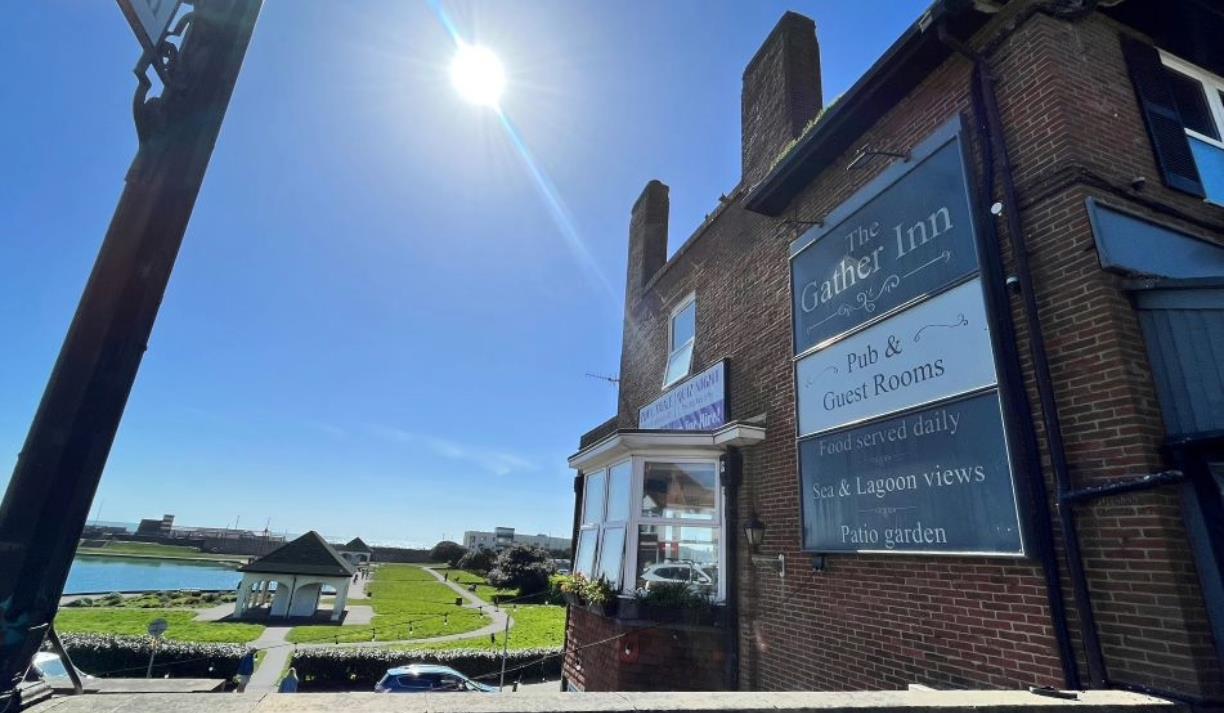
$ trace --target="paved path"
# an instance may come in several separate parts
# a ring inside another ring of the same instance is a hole
[[[374,613],[372,607],[368,605],[346,605],[346,615],[342,623],[343,626],[367,625],[372,621]],[[235,604],[231,602],[210,607],[199,610],[193,620],[204,622],[221,621],[233,614]],[[245,620],[245,623],[263,623],[262,619]],[[320,609],[326,612],[330,609],[325,606]],[[327,624],[327,621],[319,621],[315,624]]]
[[[286,637],[293,627],[277,626],[267,626],[260,637],[249,644],[256,649],[265,649],[264,658],[255,671],[246,689],[246,693],[267,693],[276,691],[281,673],[294,649],[292,645],[286,644]]]

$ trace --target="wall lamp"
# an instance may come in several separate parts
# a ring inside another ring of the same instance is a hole
[[[765,525],[755,513],[754,513],[744,526],[746,540],[753,552],[756,552],[763,541],[765,529]]]
[[[775,557],[766,555],[756,554],[763,541],[766,526],[757,515],[753,514],[744,526],[745,537],[753,553],[751,558],[754,565],[772,568],[780,577],[785,577],[786,564],[784,555],[780,553]]]

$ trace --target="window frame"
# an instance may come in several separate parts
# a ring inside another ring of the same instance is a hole
[[[630,455],[582,473],[584,480],[581,514],[584,518],[587,499],[593,495],[586,486],[588,477],[604,474],[604,487],[599,495],[603,502],[603,517],[599,523],[580,522],[579,541],[584,531],[595,531],[595,551],[592,561],[592,578],[599,572],[605,539],[604,532],[609,529],[623,528],[624,538],[619,583],[611,583],[619,595],[632,595],[637,589],[637,569],[639,550],[639,526],[646,525],[660,527],[689,527],[713,530],[717,536],[718,585],[714,601],[722,604],[726,599],[727,533],[725,523],[725,496],[720,465],[721,454],[700,455],[691,453],[664,454]],[[711,466],[714,474],[715,511],[713,520],[702,520],[643,516],[641,510],[644,488],[645,467],[649,463],[691,463]],[[626,520],[607,521],[606,517],[612,480],[611,470],[627,463],[630,467],[629,507]],[[574,565],[573,572],[578,573],[579,550],[575,541]]]
[[[1200,133],[1192,129],[1183,127],[1187,135],[1200,140],[1224,151],[1224,89],[1224,77],[1219,76],[1168,53],[1163,50],[1159,50],[1161,61],[1164,66],[1200,83],[1204,90],[1205,97],[1212,119],[1221,138],[1217,139]]]
[[[627,531],[624,581],[631,592],[637,589],[637,569],[639,550],[639,526],[646,525],[661,527],[692,527],[713,529],[718,537],[718,584],[715,600],[719,604],[726,600],[726,529],[724,525],[725,502],[718,456],[671,456],[664,454],[652,454],[648,456],[633,456],[632,501],[630,516],[631,529]],[[644,481],[646,462],[661,463],[693,463],[710,465],[714,470],[715,516],[713,520],[688,520],[681,518],[648,517],[641,514],[641,504],[644,497]]]
[[[670,311],[668,319],[667,348],[668,355],[664,366],[663,385],[664,390],[677,383],[692,374],[693,352],[695,345],[697,329],[696,291],[689,293],[674,307]],[[691,306],[693,310],[693,335],[682,344],[672,348],[676,317]],[[669,373],[671,369],[672,360],[685,349],[689,350],[688,365],[684,372],[669,380]]]
[[[629,526],[633,512],[633,477],[632,462],[630,458],[625,458],[599,468],[583,473],[583,494],[581,506],[578,540],[575,544],[573,572],[578,573],[579,552],[578,547],[584,532],[595,531],[594,549],[590,579],[596,579],[600,573],[604,552],[605,534],[607,530],[621,528],[624,532],[621,560],[617,581],[609,583],[618,591],[622,591],[625,580],[625,562],[630,541],[629,536]],[[609,520],[609,497],[612,487],[612,470],[624,465],[630,465],[629,506],[625,519]],[[591,522],[586,521],[586,509],[593,490],[589,486],[591,477],[602,476],[603,485],[599,494],[602,506],[598,520]]]
[[[1224,152],[1224,78],[1158,48],[1160,60],[1163,66],[1199,83],[1204,93],[1210,115],[1215,124],[1219,139],[1202,134],[1183,125],[1183,130],[1188,138],[1195,139]],[[1206,195],[1203,200],[1216,206],[1224,206],[1224,195]],[[1208,193],[1205,181],[1202,192]],[[1203,169],[1199,168],[1200,177]],[[1190,151],[1193,155],[1193,145]],[[1195,156],[1196,166],[1198,161]]]

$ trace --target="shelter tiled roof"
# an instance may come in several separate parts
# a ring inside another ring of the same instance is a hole
[[[355,537],[341,548],[342,551],[355,552],[362,552],[369,553],[373,550],[359,537]]]
[[[294,540],[279,547],[268,554],[240,568],[240,571],[266,573],[348,577],[353,575],[355,569],[335,551],[316,531],[310,531]]]

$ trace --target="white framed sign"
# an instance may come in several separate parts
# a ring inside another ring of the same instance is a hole
[[[726,361],[724,360],[681,382],[639,411],[639,429],[700,430],[712,430],[726,424]]]
[[[802,437],[986,387],[997,381],[980,278],[975,278],[834,344],[798,359],[796,369],[799,433]]]

